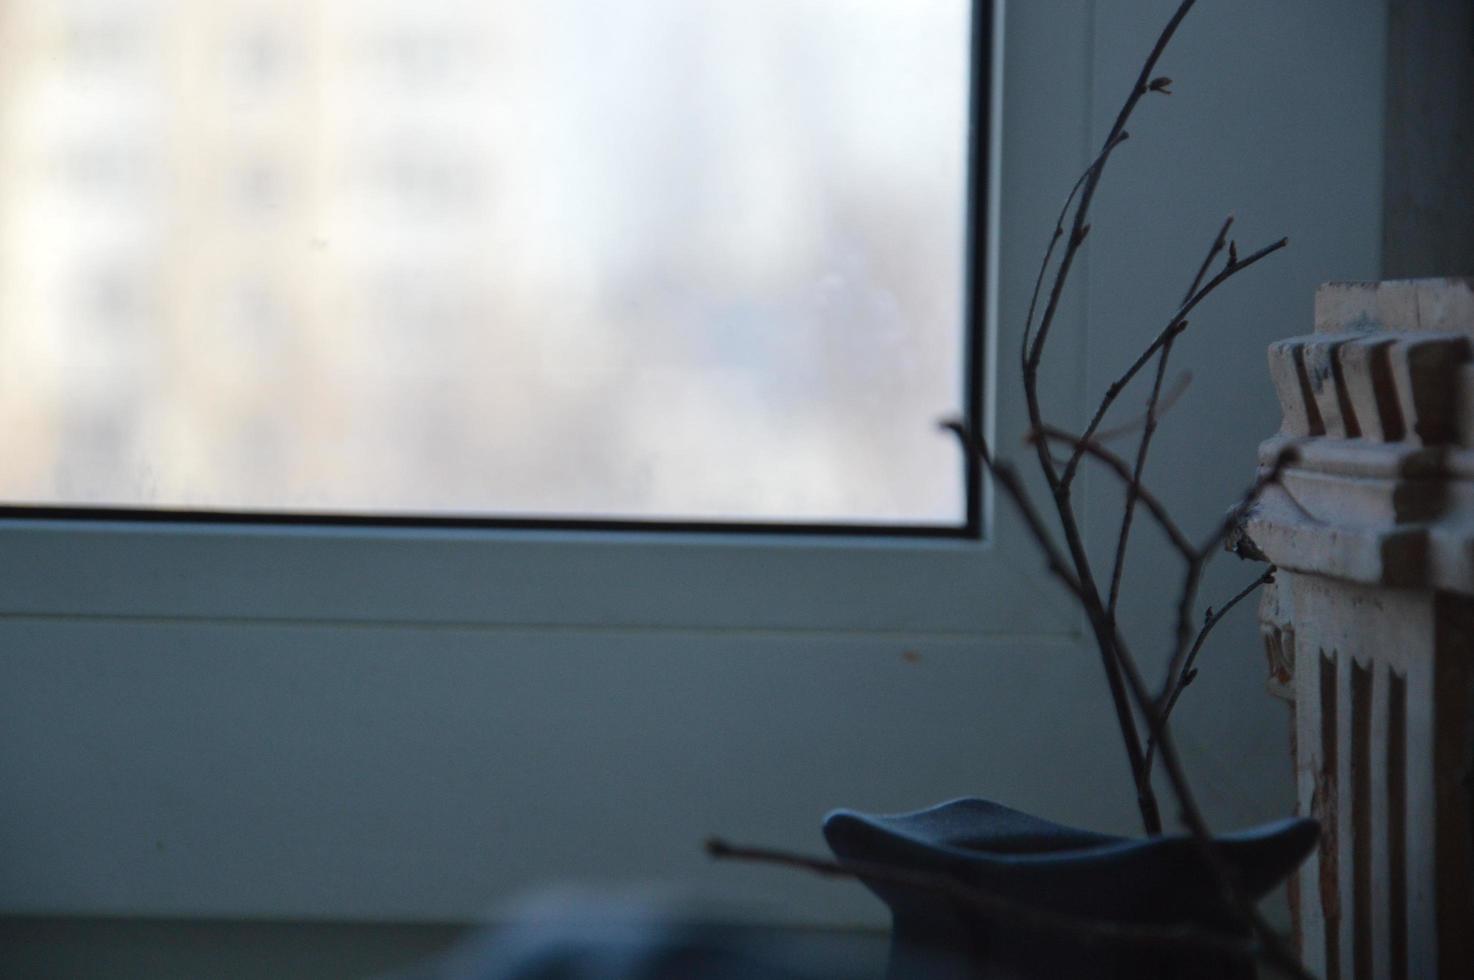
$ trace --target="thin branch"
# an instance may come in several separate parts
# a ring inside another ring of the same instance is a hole
[[[1050,451],[1055,431],[1044,424],[1038,388],[1039,368],[1072,268],[1090,231],[1089,214],[1097,188],[1114,149],[1126,138],[1126,124],[1141,99],[1150,93],[1170,93],[1171,79],[1153,76],[1156,64],[1196,0],[1182,0],[1156,41],[1095,158],[1067,197],[1044,257],[1030,302],[1021,345],[1023,386],[1033,444],[1064,540],[1058,545],[1015,469],[992,455],[985,441],[960,422],[943,423],[980,460],[1022,517],[1024,525],[1045,557],[1046,567],[1080,603],[1092,628],[1137,789],[1138,802],[1147,834],[1160,834],[1161,820],[1152,785],[1152,760],[1143,753],[1137,715],[1150,733],[1184,822],[1219,892],[1225,908],[1258,939],[1263,957],[1297,977],[1310,977],[1248,899],[1217,852],[1182,765],[1166,715],[1178,686],[1166,687],[1162,699],[1154,698],[1115,622],[1114,613],[1134,502],[1141,502],[1168,532],[1187,564],[1179,605],[1178,637],[1168,668],[1168,684],[1178,685],[1186,662],[1197,655],[1187,623],[1204,565],[1215,547],[1239,522],[1265,485],[1275,480],[1291,455],[1284,452],[1217,528],[1208,545],[1195,550],[1158,501],[1142,487],[1142,471],[1161,405],[1163,382],[1172,344],[1188,325],[1188,315],[1226,281],[1288,244],[1284,238],[1240,259],[1232,241],[1224,267],[1206,283],[1202,281],[1221,249],[1230,223],[1226,223],[1183,301],[1159,334],[1120,378],[1109,386],[1082,436],[1068,436],[1074,448],[1061,470]],[[1129,499],[1111,582],[1109,605],[1102,599],[1070,496],[1073,480],[1085,455],[1104,460],[1127,482]],[[1148,362],[1160,355],[1134,468],[1099,446],[1095,436],[1114,401]],[[792,864],[827,873],[858,874],[855,867],[717,843],[713,852]],[[1059,241],[1065,242],[1036,327],[1034,318]],[[873,877],[895,879],[895,869],[875,868]],[[1065,233],[1065,218],[1074,208],[1069,230]],[[977,895],[958,899],[975,905]]]
[[[1178,309],[1167,325],[1116,381],[1108,387],[1082,437],[1087,440],[1093,439],[1110,407],[1139,372],[1163,346],[1185,330],[1187,325],[1187,314],[1228,280],[1270,255],[1288,245],[1288,238],[1282,238],[1244,257],[1231,262],[1205,284],[1186,302]],[[1077,452],[1059,478],[1067,485],[1071,482],[1079,464],[1080,456]]]
[[[1192,683],[1196,676],[1195,662],[1210,633],[1227,614],[1242,601],[1261,587],[1274,581],[1277,566],[1271,565],[1265,572],[1217,609],[1211,607],[1206,611],[1203,624],[1182,664],[1181,672],[1169,679],[1165,702],[1160,698],[1160,724],[1166,725],[1184,690]],[[1155,728],[1149,732],[1146,752],[1149,766],[1153,761],[1160,732]]]
[[[1106,394],[1062,473],[1054,462],[1047,439],[1036,439],[1034,447],[1059,519],[1068,558],[1054,544],[1012,468],[994,461],[986,446],[960,425],[954,428],[966,447],[977,453],[1019,509],[1046,558],[1047,566],[1080,601],[1096,640],[1137,787],[1138,802],[1149,834],[1159,833],[1161,826],[1149,769],[1144,769],[1135,712],[1139,712],[1151,731],[1159,731],[1159,751],[1166,775],[1181,809],[1181,815],[1221,891],[1226,906],[1261,939],[1271,960],[1298,976],[1309,977],[1238,887],[1212,847],[1207,827],[1187,781],[1168,725],[1160,724],[1160,711],[1100,595],[1070,498],[1072,480],[1108,409],[1138,371],[1187,327],[1187,315],[1225,281],[1287,244],[1283,239],[1240,260],[1232,245],[1225,268],[1185,300],[1160,334]],[[1025,332],[1023,384],[1031,431],[1044,432],[1037,373],[1073,264],[1090,230],[1087,216],[1107,160],[1140,99],[1150,92],[1167,92],[1171,81],[1152,77],[1155,65],[1195,0],[1183,0],[1158,38],[1104,142],[1101,154],[1088,170],[1079,189],[1073,220],[1036,333],[1029,337],[1032,313],[1060,234],[1055,235],[1045,256]],[[1182,600],[1190,607],[1206,555],[1190,562]],[[1176,663],[1186,643],[1180,643],[1173,659]]]
[[[965,451],[975,454],[993,475],[1025,519],[1026,525],[1045,555],[1047,568],[1065,584],[1086,611],[1103,663],[1137,792],[1138,804],[1147,833],[1154,836],[1161,832],[1160,814],[1128,695],[1120,675],[1113,639],[1114,632],[1104,613],[1073,515],[1066,500],[1056,499],[1056,510],[1060,512],[1070,554],[1068,562],[1057,547],[1021,481],[1011,466],[994,458],[982,438],[973,434],[962,421],[948,420],[941,424],[958,437]],[[1039,452],[1047,457],[1046,440],[1038,440]]]
[[[1231,508],[1220,522],[1198,547],[1195,558],[1188,562],[1178,600],[1176,638],[1162,693],[1155,703],[1165,703],[1174,679],[1183,676],[1183,663],[1190,649],[1193,632],[1191,622],[1201,576],[1209,560],[1216,555],[1231,532],[1242,523],[1244,517],[1257,501],[1265,488],[1279,480],[1283,470],[1299,459],[1299,447],[1293,444],[1283,447],[1269,466],[1263,468],[1235,506]]]
[[[1088,233],[1088,214],[1103,171],[1105,159],[1120,142],[1129,120],[1141,98],[1153,91],[1152,85],[1155,67],[1183,20],[1195,4],[1195,0],[1183,0],[1158,37],[1103,143],[1100,164],[1087,170],[1066,249],[1057,272],[1054,284],[1028,357],[1028,369],[1031,373],[1037,370],[1073,261]]]
[[[1192,371],[1183,371],[1166,391],[1162,395],[1155,414],[1158,423],[1165,418],[1187,390],[1193,379]],[[1147,416],[1144,414],[1108,429],[1097,431],[1093,441],[1099,444],[1107,444],[1120,437],[1140,431],[1145,424]]]
[[[1085,453],[1103,464],[1125,484],[1135,483],[1141,501],[1185,560],[1193,560],[1197,554],[1197,548],[1179,527],[1156,495],[1150,492],[1138,478],[1134,480],[1132,472],[1125,460],[1097,442],[1086,443],[1078,437],[1057,427],[1047,426],[1042,432],[1043,437],[1051,441],[1062,443],[1072,448],[1082,448]],[[1032,433],[1028,439],[1038,438]]]
[[[1136,505],[1141,496],[1142,483],[1147,455],[1159,421],[1158,409],[1164,379],[1174,340],[1169,339],[1162,345],[1151,391],[1148,399],[1134,466],[1127,479],[1126,498],[1114,556],[1109,589],[1108,610],[1113,618],[1117,609],[1128,547]]]
[[[1122,638],[1117,634],[1117,644],[1122,654],[1121,663],[1135,702],[1147,721],[1149,729],[1157,732],[1161,761],[1180,808],[1180,818],[1193,837],[1200,857],[1213,875],[1225,904],[1263,943],[1266,960],[1300,980],[1315,980],[1274,929],[1243,893],[1212,844],[1211,833],[1190,786],[1169,725],[1162,720],[1160,712]]]
[[[1226,514],[1210,535],[1199,546],[1199,551],[1205,555],[1214,553],[1233,530],[1240,525],[1247,514],[1255,505],[1266,488],[1279,482],[1284,471],[1299,461],[1301,456],[1299,444],[1293,442],[1282,446],[1269,465],[1261,468],[1254,481],[1237,502]]]
[[[1228,244],[1228,233],[1236,219],[1231,213],[1226,218],[1218,234],[1198,270],[1182,301],[1187,303],[1200,288],[1214,259],[1219,255]]]
[[[1025,519],[1025,524],[1035,539],[1035,543],[1046,556],[1046,565],[1082,603],[1088,616],[1093,619],[1104,617],[1104,611],[1097,598],[1093,604],[1079,583],[1070,573],[1063,556],[1049,535],[1012,468],[994,459],[983,441],[972,436],[962,423],[953,421],[942,424],[955,433],[967,448],[976,453],[1003,488]],[[1120,654],[1117,659],[1140,711],[1146,716],[1152,730],[1160,731],[1160,742],[1164,747],[1164,762],[1187,821],[1191,824],[1194,820],[1205,827],[1189,787],[1179,768],[1174,772],[1174,762],[1169,761],[1168,752],[1171,742],[1169,728],[1156,724],[1159,714],[1154,701],[1114,623],[1103,623],[1102,628],[1111,636],[1112,648]],[[1047,440],[1037,438],[1036,443],[1042,445]]]
[[[1093,601],[1080,582],[1070,575],[1065,559],[1047,533],[1013,469],[994,460],[983,441],[971,437],[962,423],[944,423],[983,461],[1024,516],[1025,524],[1046,556],[1046,565],[1081,602],[1096,632],[1108,634],[1121,674],[1138,711],[1143,715],[1150,730],[1157,732],[1161,760],[1180,809],[1180,816],[1193,837],[1201,857],[1218,884],[1225,905],[1261,939],[1267,960],[1299,978],[1314,980],[1287,949],[1279,936],[1239,889],[1211,842],[1211,834],[1188,781],[1169,726],[1162,722],[1160,711],[1115,624],[1107,621],[1097,593]],[[1283,452],[1271,471],[1275,479],[1287,453]],[[1266,485],[1271,474],[1266,474],[1256,481],[1256,489]],[[1035,440],[1041,446],[1047,440]]]
[[[1109,589],[1108,610],[1113,618],[1117,609],[1132,525],[1147,457],[1158,422],[1157,406],[1160,400],[1173,342],[1170,338],[1161,348],[1151,392],[1147,402],[1145,420],[1127,493],[1115,552]],[[1210,247],[1182,301],[1186,304],[1199,289],[1213,261],[1224,250],[1234,218],[1230,214],[1223,224]]]
[[[1147,833],[1160,833],[1161,821],[1134,713],[1125,689],[1112,636],[1075,514],[1070,502],[1068,482],[1062,483],[1046,444],[1041,440],[1036,447],[1037,458],[1052,495],[1082,603],[1088,616],[1137,789],[1138,803]],[[1073,265],[1089,232],[1088,214],[1111,151],[1123,141],[1128,121],[1142,97],[1167,86],[1156,84],[1154,68],[1196,0],[1183,0],[1155,42],[1102,145],[1097,161],[1088,169],[1081,186],[1070,229],[1037,330],[1029,344],[1023,366],[1024,391],[1031,428],[1039,431],[1043,425],[1038,389],[1038,368]],[[1054,238],[1046,255],[1045,268],[1058,238]]]
[[[1141,484],[1147,455],[1158,421],[1156,412],[1172,347],[1171,340],[1162,346],[1145,414],[1145,420],[1133,468],[1128,477],[1122,518],[1115,549],[1109,588],[1107,609],[1113,618],[1116,614],[1135,509],[1141,494]]]
[[[1047,569],[1060,580],[1077,600],[1084,601],[1084,593],[1081,585],[1053,541],[1045,523],[1014,468],[1006,462],[995,459],[983,438],[972,433],[962,420],[950,419],[940,423],[940,427],[956,435],[966,452],[976,455],[1005,491],[1024,519],[1026,525],[1045,555]]]
[[[1073,203],[1087,180],[1104,166],[1115,149],[1129,138],[1129,133],[1123,129],[1113,141],[1108,141],[1097,156],[1077,179],[1061,208],[1037,275],[1027,312],[1021,347],[1021,365],[1027,370],[1030,352],[1030,340],[1039,297],[1055,250],[1064,233],[1065,220]]]
[[[844,863],[776,849],[737,845],[713,837],[706,842],[706,851],[712,858],[773,864],[805,870],[824,876],[866,880],[938,894],[985,916],[1018,926],[1067,936],[1087,944],[1132,944],[1187,952],[1212,953],[1249,960],[1262,955],[1262,948],[1250,941],[1185,925],[1145,925],[1066,914],[1001,896],[942,874],[924,872],[903,866],[845,859]]]

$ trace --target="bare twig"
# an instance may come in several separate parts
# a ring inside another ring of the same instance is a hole
[[[1073,514],[1066,499],[1056,498],[1056,511],[1060,512],[1070,556],[1068,562],[1055,546],[1044,522],[1012,466],[994,458],[983,439],[970,431],[962,421],[948,420],[941,425],[957,435],[965,451],[976,454],[1013,501],[1044,552],[1048,569],[1066,585],[1085,609],[1102,658],[1137,791],[1138,803],[1148,835],[1161,833],[1160,816],[1131,706],[1117,665],[1111,625],[1105,616]],[[1038,440],[1039,451],[1047,458],[1046,440]]]
[[[1270,255],[1288,245],[1288,238],[1282,238],[1240,260],[1236,256],[1217,274],[1205,284],[1186,302],[1177,311],[1167,325],[1122,374],[1107,389],[1082,437],[1087,440],[1093,439],[1106,414],[1114,402],[1139,372],[1165,344],[1187,328],[1187,314],[1228,280]],[[1078,453],[1070,461],[1060,478],[1067,485],[1072,481],[1080,460]]]
[[[1093,450],[1095,435],[1112,404],[1141,368],[1185,330],[1189,313],[1224,283],[1288,243],[1283,239],[1240,259],[1232,243],[1225,267],[1205,283],[1200,282],[1219,249],[1213,248],[1190,292],[1157,337],[1119,379],[1110,386],[1062,472],[1053,461],[1047,437],[1034,439],[1034,448],[1064,536],[1064,553],[1056,546],[1013,469],[993,458],[986,446],[960,425],[953,428],[966,447],[977,453],[1022,514],[1045,557],[1047,566],[1082,604],[1096,640],[1137,787],[1138,799],[1148,834],[1159,833],[1161,824],[1151,784],[1151,772],[1140,749],[1133,704],[1157,739],[1161,760],[1184,821],[1219,885],[1225,904],[1261,939],[1273,961],[1298,976],[1308,976],[1233,881],[1211,846],[1209,832],[1185,775],[1169,728],[1116,626],[1111,609],[1101,598],[1070,499],[1071,485],[1082,457]],[[1151,92],[1169,90],[1170,80],[1153,78],[1154,67],[1195,0],[1183,0],[1158,38],[1104,142],[1102,150],[1077,186],[1078,204],[1036,333],[1028,334],[1051,257],[1062,236],[1063,222],[1058,222],[1039,275],[1024,336],[1023,383],[1031,432],[1046,433],[1038,388],[1038,369],[1073,264],[1089,232],[1089,210],[1106,164],[1140,98]],[[1206,555],[1197,552],[1188,563],[1181,606],[1190,609]],[[1153,425],[1166,358],[1162,358],[1147,415],[1147,427]],[[1177,668],[1188,643],[1181,639],[1172,659]],[[1140,470],[1136,470],[1131,481],[1140,499]],[[1231,515],[1235,522],[1243,515],[1242,505]],[[1227,518],[1218,539],[1232,524]]]
[[[1125,484],[1135,484],[1141,501],[1185,560],[1193,560],[1197,554],[1197,547],[1188,539],[1156,495],[1147,490],[1139,479],[1134,479],[1131,469],[1122,458],[1097,442],[1086,443],[1078,437],[1054,426],[1047,426],[1040,434],[1048,440],[1065,444],[1073,449],[1082,448],[1085,453],[1103,464]],[[1032,441],[1037,435],[1031,433],[1028,438]]]
[[[920,871],[910,867],[854,860],[836,861],[776,849],[736,845],[713,837],[706,842],[706,851],[712,858],[767,863],[806,870],[823,876],[866,880],[938,894],[987,917],[1017,926],[1064,935],[1087,944],[1131,944],[1188,952],[1211,953],[1249,960],[1262,954],[1261,948],[1251,941],[1186,925],[1158,926],[1099,919],[1067,914],[1012,899],[969,885],[947,875]]]
[[[1258,937],[1263,946],[1265,959],[1299,980],[1314,980],[1282,938],[1244,894],[1213,846],[1211,832],[1192,791],[1168,724],[1164,722],[1135,663],[1118,634],[1117,641],[1122,652],[1121,663],[1136,704],[1147,720],[1149,730],[1157,732],[1161,760],[1179,807],[1179,816],[1193,837],[1199,855],[1214,877],[1226,907]]]
[[[1293,445],[1283,448],[1272,464],[1259,475],[1240,501],[1201,544],[1192,544],[1157,496],[1150,492],[1119,456],[1095,442],[1089,442],[1053,426],[1048,426],[1039,434],[1030,434],[1029,440],[1034,441],[1041,435],[1047,440],[1066,444],[1101,462],[1124,483],[1136,485],[1140,501],[1160,526],[1189,568],[1179,607],[1179,617],[1191,608],[1202,569],[1243,516],[1268,486],[1278,481],[1284,469],[1298,458],[1298,449]],[[1187,651],[1180,666],[1175,659],[1170,667],[1167,686],[1156,701],[1164,714],[1170,713],[1182,688],[1192,681],[1187,675],[1208,633],[1230,609],[1262,584],[1273,579],[1272,567],[1263,576],[1223,605],[1215,615],[1210,609],[1209,618]],[[1150,731],[1146,760],[1150,769],[1155,752],[1152,746],[1157,734],[1155,727]]]
[[[1235,219],[1231,213],[1226,218],[1218,234],[1198,270],[1182,301],[1184,303],[1188,302],[1196,292],[1200,289],[1209,269],[1216,258],[1229,243],[1227,237]]]
[[[1279,936],[1242,893],[1218,854],[1214,850],[1210,831],[1188,781],[1168,725],[1163,723],[1158,706],[1115,624],[1109,621],[1097,593],[1092,594],[1070,574],[1067,562],[1050,537],[1012,468],[996,460],[981,440],[972,437],[961,423],[946,423],[972,452],[976,452],[1024,517],[1026,525],[1046,559],[1046,565],[1079,600],[1096,631],[1109,634],[1121,676],[1137,709],[1147,721],[1148,730],[1157,733],[1160,758],[1178,804],[1182,821],[1192,835],[1201,858],[1214,877],[1226,907],[1260,939],[1266,959],[1300,979],[1314,980],[1287,948]],[[1278,477],[1278,464],[1256,482],[1246,499],[1251,499],[1270,479]],[[1047,440],[1035,440],[1041,446]]]
[[[1292,444],[1283,447],[1269,466],[1262,469],[1253,483],[1213,530],[1198,547],[1195,559],[1187,563],[1178,603],[1176,639],[1167,674],[1168,679],[1181,676],[1182,662],[1191,646],[1193,610],[1201,577],[1207,564],[1221,549],[1222,544],[1231,532],[1242,523],[1244,517],[1258,500],[1265,488],[1278,481],[1285,468],[1299,459],[1299,447]],[[1166,698],[1166,686],[1161,697]]]
[[[1279,482],[1285,470],[1299,461],[1301,457],[1300,447],[1297,442],[1288,442],[1281,447],[1269,465],[1261,468],[1254,481],[1199,547],[1200,552],[1207,554],[1215,553],[1226,538],[1235,528],[1241,525],[1245,517],[1256,504],[1266,488]]]
[[[1104,166],[1115,149],[1129,138],[1129,133],[1122,128],[1113,141],[1108,141],[1090,165],[1077,179],[1061,208],[1037,275],[1026,317],[1021,346],[1021,365],[1027,370],[1030,353],[1030,340],[1039,298],[1054,252],[1060,240],[1064,235],[1064,226],[1071,207],[1087,180]]]
[[[1183,817],[1220,884],[1226,903],[1257,933],[1280,964],[1304,974],[1276,936],[1232,882],[1212,851],[1207,827],[1196,804],[1177,755],[1169,727],[1158,725],[1158,709],[1119,633],[1097,587],[1069,497],[1074,474],[1111,404],[1141,367],[1185,328],[1188,314],[1224,282],[1286,244],[1283,239],[1240,261],[1234,247],[1225,268],[1190,296],[1125,376],[1109,388],[1063,473],[1056,468],[1046,438],[1034,441],[1040,468],[1052,494],[1074,572],[1072,590],[1080,600],[1097,642],[1138,790],[1138,799],[1148,833],[1160,832],[1160,819],[1139,743],[1131,700],[1153,731],[1159,731],[1160,754]],[[1038,391],[1038,367],[1074,260],[1089,231],[1088,213],[1109,153],[1102,152],[1102,165],[1091,167],[1082,186],[1071,229],[1037,332],[1032,338],[1023,367],[1025,397],[1032,431],[1045,431]],[[1153,86],[1154,67],[1194,1],[1183,0],[1159,37],[1103,145],[1112,147],[1142,96],[1168,85]],[[1064,570],[1066,561],[1046,536],[1035,534],[1051,569]],[[1001,484],[1022,510],[1028,500],[1015,478]],[[1203,560],[1191,562],[1186,592],[1194,592]],[[995,473],[999,470],[987,456],[984,460]]]
[[[1159,83],[1154,71],[1157,63],[1196,0],[1182,0],[1155,42],[1102,145],[1102,150],[1084,174],[1066,242],[1035,334],[1027,342],[1022,370],[1030,426],[1037,431],[1044,429],[1038,391],[1038,369],[1074,262],[1089,232],[1088,214],[1107,161],[1126,133],[1126,125],[1142,97],[1167,89],[1167,83]],[[1119,657],[1070,500],[1068,481],[1061,481],[1045,440],[1036,445],[1037,458],[1053,497],[1066,547],[1096,643],[1137,790],[1138,803],[1147,833],[1155,834],[1161,831],[1161,820],[1136,721],[1117,661]],[[1059,237],[1055,235],[1046,254],[1038,280],[1041,285]]]
[[[939,426],[955,434],[966,452],[976,455],[1014,503],[1045,556],[1047,569],[1057,577],[1078,600],[1084,601],[1085,592],[1053,540],[1042,517],[1029,496],[1016,470],[1009,463],[995,459],[985,441],[971,432],[964,422],[954,419],[942,421]]]
[[[1161,397],[1155,415],[1158,422],[1165,418],[1189,387],[1193,378],[1192,371],[1183,371]],[[1100,444],[1107,444],[1120,437],[1141,431],[1147,416],[1144,414],[1111,428],[1098,431],[1094,437],[1094,441]]]
[[[1158,698],[1161,725],[1167,724],[1176,705],[1186,687],[1192,683],[1196,676],[1195,662],[1205,643],[1208,636],[1221,620],[1238,604],[1261,587],[1274,581],[1276,566],[1270,565],[1266,571],[1217,609],[1210,607],[1205,613],[1204,621],[1182,663],[1181,670],[1175,675],[1168,678],[1166,693]],[[1154,760],[1159,733],[1155,728],[1149,732],[1146,752],[1149,764]]]
[[[1152,92],[1155,67],[1183,20],[1195,4],[1195,0],[1183,0],[1158,37],[1103,143],[1099,158],[1086,172],[1067,245],[1036,335],[1030,348],[1026,367],[1031,375],[1036,372],[1073,262],[1089,231],[1088,213],[1110,152],[1120,143],[1127,124],[1141,98]]]
[[[1173,342],[1186,329],[1192,311],[1228,280],[1288,244],[1283,238],[1240,259],[1236,244],[1227,241],[1227,260],[1218,273],[1204,280],[1227,239],[1227,221],[1182,302],[1153,341],[1106,391],[1082,435],[1069,435],[1044,424],[1039,392],[1039,369],[1073,266],[1090,232],[1089,211],[1107,163],[1126,135],[1126,125],[1143,96],[1170,92],[1171,80],[1154,74],[1155,67],[1195,0],[1182,0],[1157,39],[1094,160],[1073,187],[1060,212],[1031,296],[1020,352],[1024,393],[1033,445],[1058,523],[1059,543],[1013,466],[993,455],[985,441],[960,421],[943,423],[984,466],[1017,510],[1044,558],[1047,569],[1077,599],[1088,620],[1101,661],[1136,786],[1138,804],[1147,834],[1160,834],[1162,822],[1152,783],[1153,762],[1159,758],[1183,820],[1226,908],[1258,941],[1253,951],[1297,977],[1308,977],[1232,876],[1216,849],[1185,773],[1167,717],[1189,657],[1196,658],[1188,621],[1203,569],[1215,547],[1240,520],[1264,486],[1278,477],[1285,455],[1266,471],[1202,547],[1195,547],[1141,481],[1145,461],[1162,406],[1165,373]],[[1114,615],[1135,503],[1141,503],[1166,532],[1187,565],[1178,605],[1178,628],[1162,696],[1154,697],[1118,628]],[[1128,498],[1107,600],[1098,586],[1071,498],[1072,482],[1085,455],[1101,460],[1127,484]],[[1100,446],[1096,433],[1118,396],[1155,356],[1158,363],[1134,466]],[[854,866],[753,849],[741,849],[717,842],[712,849],[723,856],[776,861],[826,873],[860,874]],[[864,874],[877,880],[917,882],[912,871],[877,867]],[[994,899],[972,895],[957,900],[999,915]],[[1051,442],[1066,441],[1072,449],[1062,468],[1051,454]],[[1144,752],[1138,721],[1152,734],[1153,756]],[[1064,246],[1050,280],[1051,264],[1062,241]]]
[[[1147,404],[1141,438],[1138,443],[1136,458],[1126,489],[1126,497],[1114,555],[1108,598],[1108,610],[1113,618],[1116,614],[1136,505],[1140,496],[1141,481],[1150,444],[1157,427],[1156,410],[1173,344],[1169,339],[1161,349],[1150,395]]]
[[[1114,559],[1109,589],[1108,611],[1114,617],[1118,603],[1134,515],[1148,453],[1158,422],[1157,410],[1173,342],[1170,338],[1161,348],[1151,392],[1147,402],[1144,425],[1138,445],[1135,463],[1127,491]],[[1209,249],[1183,299],[1186,304],[1199,289],[1213,261],[1227,243],[1227,236],[1234,220],[1231,214],[1225,221]]]

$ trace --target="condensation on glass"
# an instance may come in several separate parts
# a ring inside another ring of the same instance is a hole
[[[970,8],[965,0],[9,0],[0,18],[0,502],[175,509],[743,521],[957,523],[966,498],[959,451],[934,424],[962,408]]]

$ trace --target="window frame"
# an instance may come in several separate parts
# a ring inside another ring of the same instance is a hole
[[[355,528],[33,521],[0,525],[0,623],[8,682],[5,775],[15,798],[2,827],[14,858],[0,900],[10,914],[495,922],[493,901],[548,880],[675,883],[681,892],[754,907],[753,921],[803,927],[884,926],[865,891],[706,860],[698,843],[714,832],[800,851],[823,850],[817,815],[838,804],[888,813],[976,792],[1073,823],[1130,832],[1137,822],[1118,744],[1095,736],[1113,723],[1078,617],[1005,504],[981,540]],[[1181,181],[1152,167],[1122,168],[1095,208],[1131,246],[1087,253],[1055,321],[1040,395],[1055,419],[1087,418],[1087,398],[1111,380],[1122,345],[1173,299],[1121,272],[1142,262],[1141,240],[1193,261],[1223,213],[1189,191],[1206,182],[1228,200],[1257,200],[1270,234],[1304,227],[1303,243],[1235,299],[1210,337],[1206,408],[1178,407],[1203,424],[1192,465],[1219,487],[1240,487],[1256,436],[1275,424],[1269,388],[1244,401],[1242,379],[1263,377],[1262,344],[1304,327],[1300,306],[1325,274],[1375,276],[1381,127],[1367,112],[1317,113],[1328,95],[1354,110],[1380,98],[1381,78],[1357,69],[1381,56],[1383,25],[1309,10],[1255,28],[1257,66],[1242,85],[1213,85],[1225,98],[1156,137],[1169,151],[1213,133],[1241,147],[1268,133],[1271,152],[1253,168],[1216,152]],[[1094,94],[1139,69],[1139,40],[1169,13],[1139,10],[1101,19],[1092,0],[1012,4],[996,0],[994,107],[1006,111],[1007,140],[991,144],[987,432],[1003,457],[1027,457],[1016,343],[1044,247],[1066,190],[1092,159],[1105,125]],[[1221,635],[1227,657],[1204,681],[1189,759],[1225,823],[1273,817],[1280,731],[1255,658],[1252,616]],[[1221,11],[1181,38],[1184,67],[1226,79],[1244,58],[1236,14]],[[1302,181],[1266,188],[1264,174],[1325,165],[1326,186],[1307,196]],[[1281,106],[1272,79],[1307,64],[1322,67]],[[1086,542],[1110,547],[1114,527],[1086,506]],[[1163,239],[1142,200],[1183,228]],[[1222,502],[1187,498],[1209,524]],[[1113,310],[1086,335],[1086,309]]]
[[[387,518],[2,507],[0,515],[0,615],[276,622],[447,624],[540,629],[729,630],[828,632],[868,631],[988,636],[1077,636],[1079,623],[1037,562],[1018,562],[1032,547],[1014,522],[994,522],[992,489],[972,459],[967,524],[960,528],[792,526]],[[973,425],[989,436],[1023,427],[1018,379],[995,369],[999,316],[1016,317],[1024,296],[999,297],[1001,147],[1003,2],[973,0],[968,249],[965,303],[969,322],[967,407]],[[1031,178],[1027,195],[1010,195],[1034,215],[1055,188]],[[1074,352],[1062,357],[1065,402],[1073,401],[1082,360]],[[1084,320],[1065,314],[1056,333],[1078,335]],[[1054,121],[1068,147],[1076,120]],[[1060,135],[1040,126],[1040,136],[1056,141]],[[1056,161],[1069,171],[1073,153]]]
[[[1076,703],[1080,620],[1018,520],[992,519],[993,492],[980,485],[984,534],[977,538],[396,527],[0,518],[0,624],[13,676],[11,781],[28,788],[6,828],[26,853],[0,903],[15,913],[472,921],[487,915],[487,902],[548,879],[678,881],[701,895],[758,902],[765,922],[851,926],[876,914],[863,891],[798,899],[807,885],[758,873],[749,880],[677,843],[725,830],[802,849],[820,847],[814,815],[839,802],[885,809],[971,785],[979,757],[940,736],[1008,713],[1037,694]],[[1019,455],[1027,419],[1012,350],[998,358],[998,324],[1020,324],[1060,195],[1089,160],[1087,10],[1016,6],[1007,40],[1029,55],[1003,64],[1005,0],[991,4],[988,182],[984,263],[983,428],[1004,456]],[[1085,307],[1073,291],[1061,309],[1043,394],[1064,413],[1083,407]],[[1029,110],[1041,97],[1061,103],[1049,119]],[[586,834],[589,806],[598,806],[601,835]],[[1104,773],[1116,759],[1114,748],[1086,768]],[[999,140],[1005,105],[1011,106],[1006,145]]]

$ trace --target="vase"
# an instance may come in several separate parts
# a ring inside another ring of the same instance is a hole
[[[1118,837],[1067,827],[980,799],[960,799],[920,811],[882,816],[839,809],[825,817],[824,836],[839,860],[950,879],[999,899],[1011,907],[1104,924],[1101,933],[1115,925],[1200,930],[1227,939],[1247,937],[1225,905],[1197,841],[1181,834],[1139,839]],[[861,876],[862,882],[888,905],[894,917],[888,978],[977,978],[1107,980],[1150,978],[1253,978],[1254,964],[1230,955],[1049,928],[1023,915],[986,911],[947,895],[943,890]],[[1211,846],[1244,895],[1257,901],[1281,883],[1315,847],[1320,828],[1312,819],[1288,819],[1242,832],[1215,837]]]

